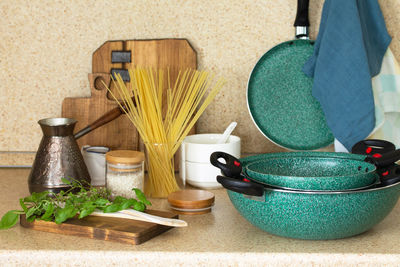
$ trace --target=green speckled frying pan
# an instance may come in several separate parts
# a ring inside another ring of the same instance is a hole
[[[247,103],[251,117],[261,133],[274,143],[282,147],[293,150],[313,150],[325,147],[333,143],[334,137],[327,125],[324,114],[319,103],[312,95],[313,80],[305,75],[302,70],[303,65],[313,52],[313,42],[308,39],[308,8],[309,0],[298,0],[297,14],[295,22],[296,32],[296,40],[284,42],[274,47],[262,56],[256,64],[249,78],[247,90]]]

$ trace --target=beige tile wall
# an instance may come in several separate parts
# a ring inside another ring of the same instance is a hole
[[[202,117],[198,125],[199,132],[221,132],[233,119],[239,123],[235,133],[243,138],[242,146],[244,152],[268,152],[281,150],[263,137],[252,123],[247,110],[245,94],[248,76],[258,58],[276,44],[293,38],[293,21],[295,14],[296,0],[166,0],[159,1],[141,0],[119,1],[115,0],[91,1],[79,1],[1,0],[0,8],[0,151],[36,151],[41,137],[41,132],[37,122],[40,118],[60,116],[61,110],[61,101],[68,96],[76,97],[89,95],[87,76],[91,71],[91,53],[107,40],[130,39],[187,38],[198,53],[199,67],[211,69],[228,80],[226,86]],[[400,0],[379,0],[381,5],[389,31],[393,39],[391,47],[396,57],[400,59]],[[316,38],[323,0],[310,0],[311,38]],[[9,161],[19,164],[23,157]],[[1,162],[6,157],[0,157]]]

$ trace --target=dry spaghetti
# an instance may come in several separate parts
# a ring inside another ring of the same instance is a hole
[[[121,107],[126,104],[127,109],[123,108],[129,119],[137,129],[146,147],[149,178],[145,187],[146,194],[153,197],[164,197],[180,188],[175,180],[174,166],[174,155],[182,142],[206,108],[221,89],[224,83],[223,79],[219,79],[215,82],[214,76],[207,71],[189,70],[179,72],[178,76],[173,86],[171,86],[169,71],[167,74],[167,80],[164,80],[164,71],[147,68],[136,67],[129,70],[130,82],[128,88],[119,74],[113,81],[117,89],[115,94],[110,91],[111,94]]]

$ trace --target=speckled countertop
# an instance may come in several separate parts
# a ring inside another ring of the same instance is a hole
[[[366,233],[352,238],[329,241],[306,241],[283,238],[263,232],[250,224],[240,216],[228,200],[225,190],[213,190],[216,196],[216,203],[211,213],[197,216],[180,216],[190,224],[187,228],[173,229],[138,246],[133,246],[112,242],[40,232],[23,228],[19,225],[9,230],[0,231],[0,266],[57,266],[61,265],[74,266],[212,266],[285,266],[289,265],[298,266],[308,265],[319,266],[342,266],[346,265],[357,266],[398,266],[400,262],[400,204],[398,204],[389,216],[382,222]],[[18,198],[28,195],[27,180],[29,169],[15,169],[0,168],[0,214],[4,214],[7,210],[18,208]],[[154,208],[168,209],[166,200],[153,200]]]

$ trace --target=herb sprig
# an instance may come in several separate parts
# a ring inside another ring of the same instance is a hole
[[[137,198],[127,198],[120,196],[116,196],[112,202],[110,192],[104,188],[86,187],[80,182],[76,180],[70,180],[63,178],[62,181],[70,186],[70,189],[56,193],[46,191],[38,193],[34,191],[31,195],[19,200],[22,210],[11,210],[4,214],[0,221],[0,229],[8,229],[12,227],[18,222],[18,215],[25,214],[28,222],[33,222],[34,220],[55,221],[58,225],[77,215],[79,219],[83,218],[98,210],[102,211],[105,213],[111,213],[130,208],[140,211],[144,211],[147,205],[151,205],[151,202],[148,201],[142,191],[136,188],[131,189],[135,192]]]

